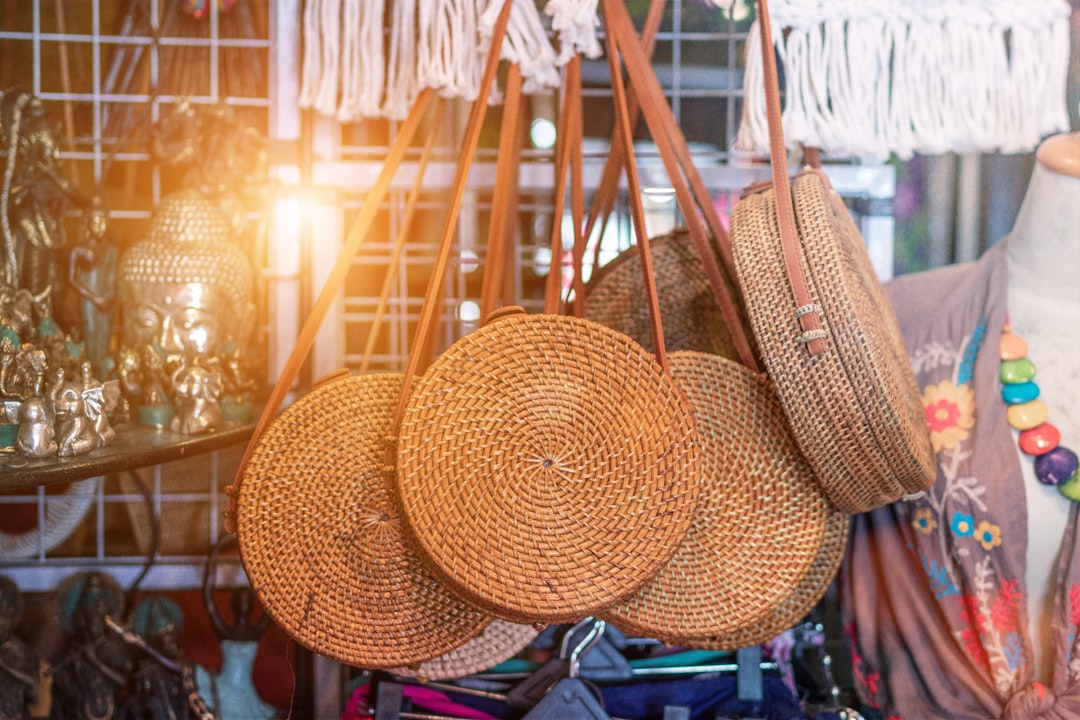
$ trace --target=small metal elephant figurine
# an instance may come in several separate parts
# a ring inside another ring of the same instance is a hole
[[[89,452],[98,446],[98,438],[94,424],[89,415],[83,393],[84,388],[81,381],[63,379],[63,368],[57,370],[59,379],[53,394],[53,403],[56,421],[57,453],[61,458],[79,455]]]
[[[183,365],[172,374],[172,391],[176,412],[169,427],[175,432],[186,434],[195,434],[211,430],[222,423],[222,413],[219,401],[224,390],[224,385],[221,372],[197,357],[193,363]]]

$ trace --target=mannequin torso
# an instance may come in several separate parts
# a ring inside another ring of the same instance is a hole
[[[1076,451],[1080,448],[1080,133],[1051,137],[1040,147],[1038,160],[1013,230],[1005,242],[1008,275],[1007,301],[1012,329],[1028,343],[1028,356],[1036,366],[1040,397],[1049,410],[1049,420],[1061,431],[1061,444]],[[1053,487],[1042,485],[1035,478],[1032,459],[1017,450],[1024,476],[1027,505],[1028,547],[1026,573],[1029,618],[1037,680],[1050,682],[1056,649],[1050,644],[1059,551],[1072,504]]]

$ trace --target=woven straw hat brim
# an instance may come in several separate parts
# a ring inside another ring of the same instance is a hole
[[[935,465],[923,408],[896,319],[872,266],[864,243],[841,201],[816,173],[806,173],[793,179],[793,192],[801,242],[801,256],[812,301],[822,307],[822,326],[828,333],[825,352],[812,357],[799,342],[801,332],[791,310],[793,301],[784,270],[773,191],[751,193],[737,203],[732,214],[732,245],[743,296],[761,353],[800,446],[837,509],[848,512],[866,511],[929,487],[935,478]]]
[[[800,585],[818,557],[829,523],[845,515],[834,510],[794,441],[771,380],[735,362],[703,353],[680,351],[669,354],[673,376],[691,403],[702,439],[704,476],[701,500],[690,531],[671,561],[631,599],[608,610],[603,616],[644,636],[665,638],[714,637],[760,623],[787,602],[793,589]],[[838,557],[843,548],[833,548]]]
[[[730,651],[764,643],[795,625],[811,611],[824,595],[832,582],[844,557],[850,522],[850,514],[837,512],[830,516],[822,543],[812,566],[800,584],[792,589],[783,603],[772,612],[762,618],[729,629],[722,634],[708,638],[679,637],[672,635],[654,633],[648,628],[636,625],[626,617],[606,617],[620,630],[632,636],[657,638],[668,644],[697,649]]]
[[[479,634],[492,618],[451,593],[430,574],[403,536],[403,523],[383,464],[386,441],[403,379],[398,373],[343,377],[315,387],[280,414],[258,440],[244,474],[238,499],[238,541],[245,570],[265,609],[282,628],[310,650],[340,662],[363,667],[384,668],[421,663],[449,652]]]
[[[694,350],[727,357],[735,357],[734,346],[695,248],[688,231],[682,229],[650,240],[651,256],[655,276],[666,345],[671,350]],[[649,351],[653,350],[649,316],[639,251],[636,247],[623,252],[596,272],[586,286],[585,317],[624,333],[637,340]]]
[[[416,667],[405,667],[391,669],[396,674],[430,680],[438,680],[459,677],[484,671],[517,655],[535,639],[539,632],[534,626],[512,623],[495,618],[480,635],[468,641],[463,645],[439,657],[423,663]]]
[[[700,442],[690,409],[670,376],[662,372],[653,357],[627,336],[591,321],[564,316],[518,314],[499,319],[458,340],[431,365],[410,394],[398,441],[398,487],[406,516],[424,557],[466,597],[499,617],[516,622],[566,622],[594,614],[631,595],[669,560],[690,527],[700,492],[701,466]]]

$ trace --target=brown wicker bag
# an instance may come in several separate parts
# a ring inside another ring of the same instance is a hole
[[[412,667],[403,667],[390,669],[394,674],[432,681],[460,677],[487,670],[513,657],[522,651],[535,639],[539,632],[534,626],[514,623],[496,619],[487,626],[481,634],[446,654]]]
[[[649,239],[666,344],[669,350],[692,350],[729,358],[736,358],[735,348],[705,271],[687,229],[679,228],[663,236]],[[647,349],[652,350],[648,309],[642,300],[644,296],[639,252],[633,247],[594,272],[585,289],[584,316],[633,337]],[[729,292],[735,292],[736,288],[729,283]]]
[[[403,375],[391,373],[336,377],[322,382],[279,415],[274,417],[306,356],[315,335],[389,189],[390,182],[434,97],[432,90],[423,90],[401,129],[375,185],[367,198],[329,277],[268,400],[229,495],[226,528],[237,532],[242,562],[262,604],[277,623],[304,646],[340,662],[365,667],[389,668],[414,665],[446,655],[481,633],[492,618],[452,592],[435,578],[407,540],[407,529],[386,464],[387,437],[408,383]],[[490,96],[511,3],[505,5],[494,28],[491,49],[481,85],[481,98]],[[465,150],[476,147],[486,103],[475,103],[464,141]],[[408,205],[413,209],[436,133],[430,132]],[[408,233],[409,210],[401,233]]]
[[[500,618],[518,622],[563,622],[591,615],[631,595],[669,560],[689,527],[699,496],[701,463],[698,435],[691,413],[666,368],[663,350],[654,358],[629,337],[586,319],[558,315],[558,286],[551,281],[544,314],[507,313],[454,343],[419,377],[403,411],[397,443],[398,488],[403,508],[421,551],[436,573],[465,597]],[[579,108],[575,84],[568,79],[566,108]]]
[[[865,245],[844,205],[821,172],[811,170],[788,178],[775,62],[766,1],[759,0],[759,20],[770,133],[772,181],[748,187],[731,217],[731,241],[742,293],[761,352],[801,448],[836,507],[847,512],[866,511],[928,488],[935,478],[935,464],[923,409],[895,316],[872,267]]]
[[[757,632],[772,637],[787,627],[793,592],[820,597],[827,587],[843,553],[843,544],[834,542],[837,528],[846,528],[847,516],[832,508],[793,439],[771,380],[757,369],[743,337],[741,361],[670,345],[673,375],[692,406],[702,438],[704,465],[702,500],[687,537],[671,561],[633,597],[603,612],[602,617],[634,633],[674,641],[704,637],[734,647]],[[610,59],[621,53],[688,223],[696,253],[682,252],[679,268],[690,277],[715,277],[722,274],[705,233],[705,223],[716,229],[717,247],[726,245],[726,238],[651,69],[637,43],[629,17],[619,2],[604,2]],[[676,288],[668,301],[688,316],[686,325],[698,324],[699,337],[688,337],[689,342],[708,342],[700,333],[720,325],[729,339],[746,335],[741,322],[730,333],[717,316],[738,317],[737,307],[721,314],[719,307],[734,305],[729,282],[716,286],[706,280],[694,289]],[[630,172],[630,194],[635,216],[643,216],[634,172]],[[589,293],[585,312],[596,313],[597,296]],[[696,215],[689,185],[705,218]],[[692,314],[703,305],[710,310],[704,318]],[[619,81],[615,81],[616,98],[623,96]]]

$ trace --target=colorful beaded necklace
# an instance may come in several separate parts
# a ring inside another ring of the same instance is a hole
[[[1021,452],[1034,458],[1035,476],[1041,483],[1054,486],[1065,496],[1074,501],[1080,501],[1080,480],[1077,475],[1080,462],[1076,453],[1060,444],[1060,431],[1048,421],[1048,408],[1039,398],[1040,389],[1034,381],[1036,367],[1027,356],[1027,344],[1021,337],[1013,333],[1006,318],[999,344],[1000,369],[999,376],[1002,383],[1002,397],[1007,406],[1007,423],[1019,432],[1018,445]]]

